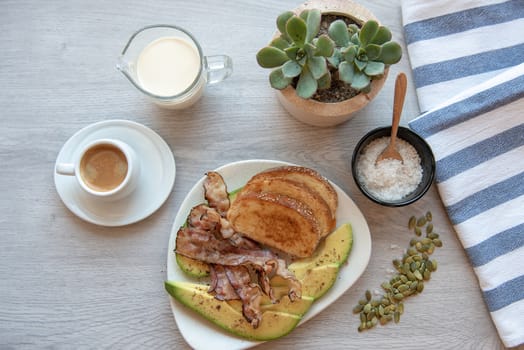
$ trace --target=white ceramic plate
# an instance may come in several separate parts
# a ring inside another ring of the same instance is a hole
[[[122,199],[110,202],[103,202],[93,198],[81,189],[74,176],[54,174],[55,185],[59,195],[67,208],[83,220],[102,226],[120,226],[130,224],[146,218],[159,208],[165,201],[171,192],[175,179],[176,170],[174,157],[167,143],[156,132],[141,124],[126,120],[109,120],[92,124],[78,131],[64,144],[57,157],[56,164],[63,162],[70,162],[84,145],[96,139],[103,138],[111,138],[121,140],[129,144],[135,151],[141,163],[141,169],[139,181],[136,189],[128,196]]]
[[[341,267],[336,283],[329,291],[312,305],[299,324],[301,324],[312,318],[336,300],[356,282],[367,266],[371,253],[371,241],[370,232],[365,218],[350,197],[336,185],[332,183],[337,192],[339,200],[339,206],[336,213],[337,225],[347,222],[351,223],[353,230],[353,246],[347,263]],[[226,332],[171,298],[171,306],[178,328],[187,342],[192,348],[205,350],[210,349],[246,349],[261,343],[243,339]],[[175,219],[169,242],[167,264],[167,280],[192,281],[177,265],[174,250],[177,232],[185,221],[192,207],[204,201],[203,183],[205,178],[204,175],[194,186],[183,201]],[[223,176],[229,191],[242,187],[252,176],[261,171],[272,167],[289,164],[284,162],[268,160],[248,160],[227,164],[215,170]]]

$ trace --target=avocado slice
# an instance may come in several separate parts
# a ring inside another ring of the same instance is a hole
[[[337,278],[340,267],[347,259],[352,247],[352,231],[350,223],[345,223],[328,236],[324,240],[312,257],[298,260],[288,266],[289,270],[293,272],[302,285],[302,298],[293,302],[287,297],[288,281],[279,276],[274,276],[271,280],[275,295],[281,301],[276,304],[272,304],[268,296],[264,296],[261,302],[261,309],[263,313],[262,321],[258,328],[254,329],[245,319],[242,314],[242,305],[240,301],[236,300],[226,302],[215,299],[213,295],[207,292],[207,285],[176,281],[165,281],[165,287],[169,294],[183,304],[200,314],[205,318],[227,331],[244,338],[255,340],[269,340],[278,338],[287,334],[293,330],[315,300],[324,295],[333,285]],[[184,261],[179,260],[177,255],[177,262],[191,264],[199,261],[188,259]],[[196,268],[183,268],[184,272],[190,271],[194,277]]]
[[[327,265],[319,266],[311,268],[301,269],[294,270],[291,264],[289,269],[295,274],[301,283],[302,287],[302,298],[307,297],[312,298],[315,300],[324,295],[334,284],[338,275],[339,265],[335,264],[329,264]],[[274,289],[281,288],[288,289],[288,282],[283,278],[279,276],[274,276],[270,282]]]
[[[293,330],[298,324],[301,319],[301,316],[275,310],[269,309],[264,310],[262,320],[260,324],[257,328],[253,328],[246,320],[242,314],[240,302],[226,302],[215,299],[214,296],[207,292],[207,287],[202,285],[178,281],[165,281],[165,287],[169,294],[184,305],[195,311],[213,323],[227,331],[244,338],[255,340],[263,341],[275,339],[284,336]]]
[[[197,278],[205,277],[209,276],[210,271],[209,269],[209,265],[205,262],[187,257],[180,254],[176,254],[176,261],[179,267],[183,272],[192,277]]]
[[[339,266],[346,262],[353,245],[353,240],[352,227],[350,223],[344,223],[330,234],[320,243],[315,252],[311,257],[301,259],[296,261],[289,265],[289,269],[294,271],[299,279],[301,274],[310,269],[321,266],[332,264]]]

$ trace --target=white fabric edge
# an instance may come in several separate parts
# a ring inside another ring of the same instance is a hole
[[[524,145],[513,150],[500,155],[463,172],[445,181],[440,184],[441,196],[445,197],[447,206],[452,205],[475,193],[519,174],[524,170],[524,165],[514,160],[519,159],[524,159]]]
[[[520,331],[524,329],[524,318],[521,311],[524,310],[524,299],[521,300],[516,302],[496,311],[490,313],[497,329],[500,337],[506,347],[515,347],[524,343],[524,332]]]
[[[404,25],[418,21],[465,10],[473,8],[501,3],[508,0],[464,0],[458,1],[454,0],[440,1],[430,1],[422,2],[419,0],[402,0],[401,4],[402,8],[403,20]]]
[[[524,253],[524,246],[500,256],[481,266],[475,267],[474,269],[478,276],[480,286],[483,291],[486,292],[498,287],[504,283],[521,276],[523,272],[518,268],[510,268],[513,267],[522,266],[522,264]]]
[[[520,223],[522,219],[522,213],[514,208],[524,208],[524,195],[522,195],[479,214],[461,223],[453,225],[463,246],[466,249],[481,243],[495,234],[503,231],[515,226],[515,223]]]

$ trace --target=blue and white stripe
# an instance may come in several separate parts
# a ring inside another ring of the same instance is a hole
[[[524,344],[524,0],[502,1],[473,0],[463,1],[402,0],[406,38],[421,110],[428,110],[409,124],[411,128],[425,138],[432,147],[437,163],[436,184],[450,219],[476,273],[486,304],[501,338],[506,346],[511,347]]]
[[[443,99],[450,98],[464,90],[495,76],[509,68],[524,62],[524,0],[499,1],[495,0],[470,0],[464,1],[448,0],[436,1],[402,0],[403,19],[407,46],[421,110],[426,111],[434,108]]]

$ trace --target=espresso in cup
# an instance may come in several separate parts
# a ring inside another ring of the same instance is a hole
[[[118,187],[125,180],[128,170],[128,163],[125,154],[117,147],[112,144],[100,144],[92,147],[85,152],[80,162],[80,175],[84,183],[90,188],[95,191],[102,192],[110,191]]]
[[[99,139],[89,143],[79,150],[73,158],[68,162],[61,162],[56,164],[56,173],[63,175],[74,176],[80,188],[87,193],[97,198],[107,200],[115,200],[123,198],[133,192],[140,178],[140,162],[135,152],[132,147],[123,141],[111,139]]]

